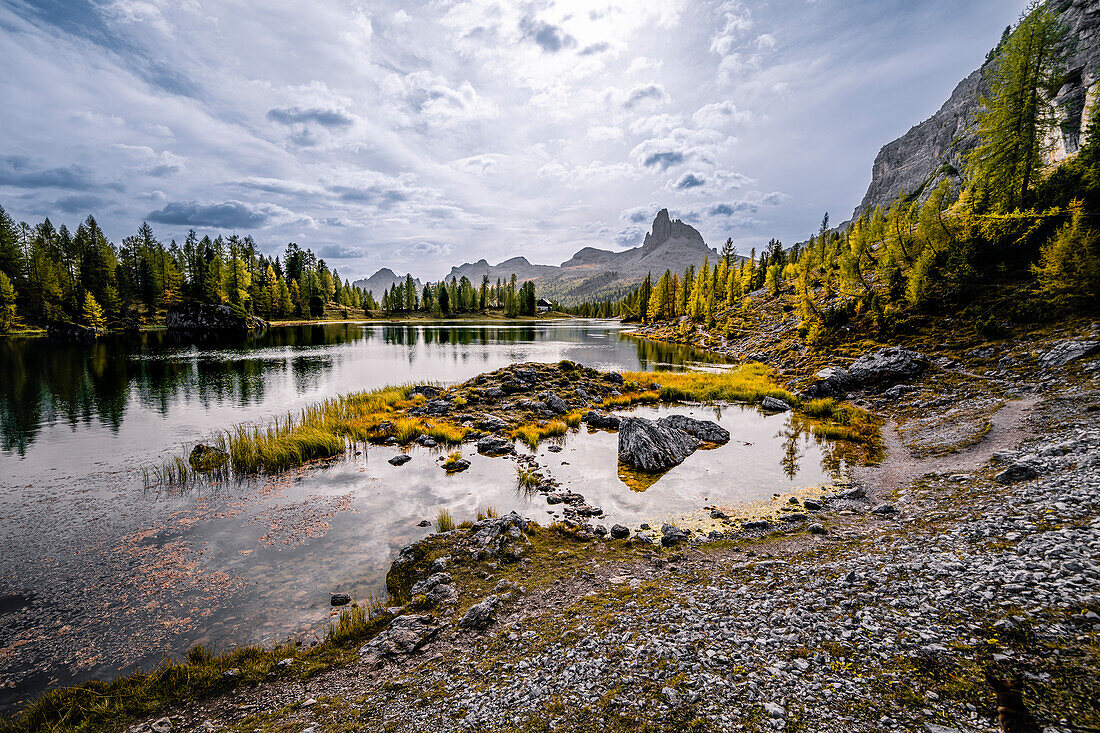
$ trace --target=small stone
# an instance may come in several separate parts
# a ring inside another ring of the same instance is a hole
[[[350,595],[345,593],[332,593],[330,599],[330,605],[334,607],[346,605],[350,603],[352,599]]]
[[[809,526],[808,530],[811,534],[818,535],[822,535],[826,533],[826,529],[822,524],[818,523],[814,523]]]
[[[898,513],[898,510],[891,504],[886,503],[875,506],[871,511],[871,513],[877,515],[885,515]]]
[[[764,410],[774,412],[785,412],[791,409],[789,404],[782,400],[769,396],[765,396],[761,403],[761,406]]]
[[[432,525],[432,521],[424,519],[419,522],[418,522],[416,526],[419,527],[428,527]]]
[[[407,454],[399,454],[387,460],[389,464],[396,466],[400,466],[412,460],[411,456]]]
[[[171,722],[166,716],[157,720],[151,724],[151,728],[154,733],[168,733],[172,730],[173,726]]]
[[[610,536],[614,539],[624,539],[630,536],[630,530],[626,527],[620,524],[614,524],[610,531]]]
[[[764,703],[764,709],[768,717],[775,719],[784,719],[786,716],[786,712],[785,708],[777,704],[768,702],[770,703]]]

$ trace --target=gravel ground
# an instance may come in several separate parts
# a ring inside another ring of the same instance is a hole
[[[333,730],[425,731],[542,730],[977,731],[997,731],[995,696],[986,674],[1008,681],[1018,676],[1024,699],[1043,729],[1054,732],[1100,728],[1100,420],[1095,361],[1038,381],[1042,391],[1022,409],[999,409],[983,439],[961,451],[969,460],[921,459],[892,435],[891,461],[862,479],[870,498],[860,507],[820,518],[828,533],[814,536],[800,529],[770,538],[699,545],[675,553],[655,549],[648,561],[599,565],[537,593],[517,593],[485,632],[458,630],[450,619],[429,645],[374,668],[365,664],[328,673],[310,681],[266,685],[182,711],[168,729],[314,732]],[[965,387],[984,407],[1025,382],[1010,374],[994,383],[975,378]],[[876,481],[887,474],[904,480]]]

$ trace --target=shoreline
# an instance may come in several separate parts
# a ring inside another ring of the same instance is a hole
[[[1018,407],[995,412],[989,420],[990,424],[974,444],[962,445],[967,441],[959,441],[958,447],[941,452],[941,457],[907,457],[912,448],[899,438],[898,427],[907,425],[916,419],[907,412],[925,413],[928,407],[912,407],[899,413],[896,400],[883,400],[881,396],[872,394],[869,398],[857,398],[857,404],[866,399],[879,412],[886,413],[889,420],[886,429],[891,451],[879,466],[855,472],[853,486],[868,492],[866,496],[851,498],[862,500],[852,503],[837,503],[830,511],[811,515],[827,527],[828,536],[844,542],[847,537],[857,537],[869,527],[882,522],[897,523],[896,513],[875,514],[867,511],[873,501],[897,501],[898,492],[912,494],[921,481],[922,467],[933,467],[940,470],[963,471],[983,473],[983,466],[991,450],[1009,451],[1022,439],[1030,437],[1025,425],[1030,416],[1043,401],[1043,390],[1049,392],[1054,385],[1037,383],[1026,373],[997,378],[1002,384],[993,388],[983,383],[973,385],[967,376],[975,365],[965,363],[955,369],[937,363],[930,379],[937,383],[955,384],[964,381],[971,390],[981,388]],[[768,556],[795,556],[815,546],[821,539],[807,533],[804,524],[798,527],[770,527],[755,535],[747,535],[734,540],[723,540],[702,545],[689,544],[686,550],[675,551],[659,549],[639,543],[629,543],[627,556],[605,557],[614,544],[599,539],[578,537],[546,528],[531,531],[537,535],[531,542],[549,542],[551,547],[561,547],[572,553],[579,553],[579,565],[573,565],[573,573],[594,561],[612,567],[617,563],[636,566],[639,562],[648,567],[655,558],[672,557],[686,553],[692,558],[698,553],[716,558],[736,556],[749,559],[749,564],[763,552]],[[276,678],[285,681],[269,683],[277,688],[283,688],[293,680],[306,680],[317,674],[336,674],[341,666],[359,657],[351,650],[339,651],[325,648],[323,654],[336,654],[340,661],[318,667],[306,655],[302,662],[309,671],[305,674],[276,672]],[[469,588],[454,583],[462,597],[483,597],[496,587],[482,583],[474,571],[469,578]],[[536,594],[548,592],[538,590],[531,581],[521,584],[525,588],[509,600],[521,603],[508,613],[522,612]],[[401,666],[422,664],[425,660],[421,655],[402,652],[387,658],[387,666],[395,661]],[[405,616],[410,617],[421,615],[432,607],[423,607],[423,599],[413,598],[405,610]],[[463,639],[464,632],[450,632],[452,638],[448,643],[464,648],[470,643],[481,644],[478,639]],[[233,696],[231,689],[239,689],[228,680],[210,692]],[[714,562],[703,559],[681,560],[664,560],[665,567],[670,562],[691,566],[693,562]],[[549,569],[558,581],[569,576],[565,568]],[[787,374],[796,382],[808,378],[808,373]],[[182,709],[194,715],[194,704],[184,703]],[[449,541],[460,543],[469,538],[455,535]],[[457,606],[452,614],[454,619],[465,616]],[[911,522],[907,510],[902,509],[902,522]],[[431,535],[425,542],[436,543],[442,535]],[[557,584],[546,578],[547,588],[554,588]],[[355,646],[367,637],[356,637]],[[504,593],[519,591],[518,586]],[[653,338],[645,334],[637,334],[642,338]],[[581,586],[590,587],[582,578]],[[531,572],[531,566],[527,565],[526,575]],[[478,527],[473,532],[481,531],[486,526]],[[609,569],[599,573],[619,572]],[[277,647],[278,653],[283,653],[283,647]],[[335,672],[323,672],[331,667]],[[299,663],[295,662],[286,666],[293,667]],[[461,606],[465,606],[468,600],[463,600]],[[943,436],[932,435],[937,440]],[[541,531],[550,534],[538,535]]]

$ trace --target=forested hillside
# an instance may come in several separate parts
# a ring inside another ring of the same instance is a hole
[[[978,144],[968,158],[964,184],[957,190],[946,179],[925,198],[904,191],[888,206],[869,209],[843,228],[830,229],[827,214],[818,232],[803,245],[785,249],[774,241],[765,252],[732,268],[726,259],[679,276],[666,271],[616,302],[584,304],[577,312],[616,315],[647,322],[683,319],[680,327],[690,330],[697,324],[726,330],[739,310],[750,306],[749,296],[781,298],[799,314],[803,336],[813,343],[853,329],[889,334],[903,327],[910,317],[932,314],[957,314],[992,334],[1007,322],[1043,320],[1073,312],[1095,312],[1100,302],[1100,235],[1095,218],[1100,214],[1100,125],[1094,100],[1089,128],[1078,155],[1052,166],[1051,132],[1058,123],[1057,108],[1049,102],[1064,74],[1065,31],[1050,8],[1035,2],[997,48],[993,62],[987,66],[989,94],[983,97],[977,119]]]

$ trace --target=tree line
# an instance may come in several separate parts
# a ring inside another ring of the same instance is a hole
[[[534,284],[517,285],[515,276],[508,282],[490,286],[486,279],[478,290],[465,278],[425,286],[422,293],[414,292],[411,275],[405,284],[386,291],[380,303],[370,293],[345,280],[309,249],[290,242],[280,255],[265,255],[250,236],[200,236],[192,229],[182,242],[161,243],[147,222],[116,246],[105,235],[94,217],[89,215],[73,232],[64,225],[56,228],[48,217],[37,225],[17,224],[0,206],[0,332],[58,323],[76,323],[99,330],[157,322],[169,307],[189,303],[226,304],[237,313],[275,319],[322,317],[327,307],[393,314],[424,310],[437,315],[478,312],[500,307],[509,317],[536,313]]]
[[[990,91],[980,102],[977,145],[969,157],[960,187],[947,180],[929,190],[901,193],[890,205],[863,212],[855,221],[831,229],[827,213],[817,232],[804,244],[785,249],[774,239],[758,258],[755,252],[737,265],[724,256],[717,263],[645,279],[635,290],[617,301],[585,304],[585,309],[645,322],[680,320],[686,329],[698,324],[727,329],[739,311],[756,306],[760,298],[781,298],[797,312],[804,337],[813,343],[836,334],[841,327],[860,324],[883,333],[899,329],[908,318],[934,313],[958,313],[976,323],[980,330],[997,331],[997,319],[1038,320],[1076,312],[1095,312],[1100,304],[1100,234],[1095,223],[1100,213],[1100,101],[1093,105],[1089,126],[1078,154],[1054,168],[1049,163],[1058,119],[1049,97],[1061,86],[1064,70],[1065,33],[1046,4],[1034,2],[993,51],[985,71]]]
[[[425,284],[418,290],[410,273],[403,283],[397,283],[384,291],[380,304],[381,310],[387,313],[407,313],[422,312],[437,316],[486,312],[491,309],[502,309],[506,317],[534,316],[537,311],[536,288],[531,280],[517,286],[517,276],[513,273],[508,281],[503,281],[499,278],[492,284],[487,274],[483,276],[480,287],[475,287],[467,276]]]

